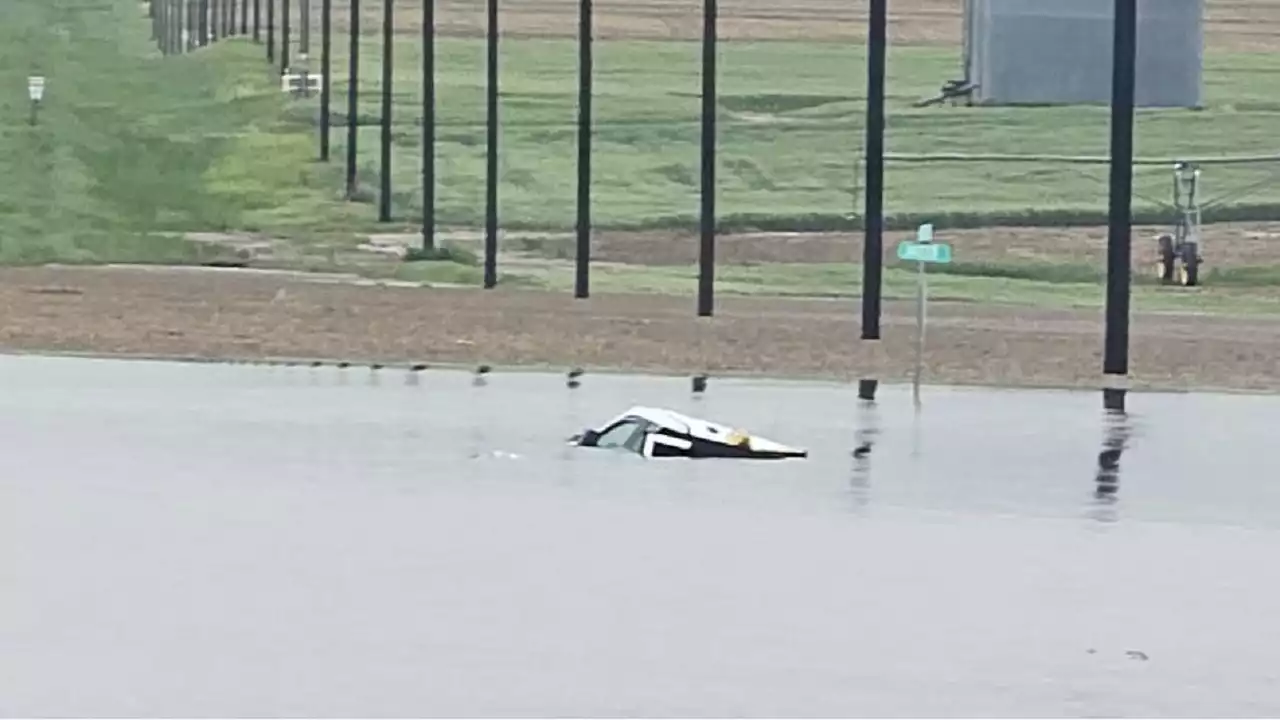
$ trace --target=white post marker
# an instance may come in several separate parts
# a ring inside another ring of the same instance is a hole
[[[897,246],[897,255],[900,260],[917,262],[917,331],[916,354],[913,381],[913,401],[917,408],[920,406],[920,385],[923,367],[923,356],[927,316],[927,282],[926,263],[949,263],[951,259],[951,247],[945,243],[933,243],[934,229],[932,224],[923,224],[918,227],[915,242],[905,241]]]
[[[35,125],[37,120],[37,116],[38,108],[43,99],[45,91],[45,80],[44,76],[33,75],[28,77],[28,93],[31,104],[30,124]]]

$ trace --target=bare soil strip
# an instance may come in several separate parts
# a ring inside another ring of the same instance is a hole
[[[1107,229],[1103,227],[1058,228],[1044,227],[1006,227],[963,230],[945,230],[945,241],[955,246],[958,260],[978,263],[1015,264],[1029,262],[1086,264],[1104,267]],[[751,233],[720,236],[717,240],[717,261],[727,264],[782,262],[803,263],[861,262],[863,235],[859,233]],[[639,232],[601,232],[593,236],[592,259],[638,265],[688,265],[696,262],[698,249],[697,237],[691,232],[647,231]],[[1229,268],[1280,264],[1280,223],[1229,223],[1203,226],[1203,245],[1206,267]],[[1133,232],[1133,263],[1143,272],[1157,260],[1156,235],[1172,231],[1167,227],[1134,227]],[[909,238],[913,232],[888,233],[885,241],[891,245]]]
[[[201,357],[214,359],[319,358],[353,362],[479,363],[665,371],[679,374],[699,372],[853,379],[871,374],[894,382],[908,378],[913,350],[913,307],[888,302],[882,343],[859,343],[856,304],[836,301],[724,298],[714,319],[700,321],[693,316],[693,298],[646,295],[600,296],[584,302],[544,292],[423,289],[325,284],[303,278],[171,269],[29,268],[0,270],[0,350]],[[1100,387],[1102,328],[1099,313],[938,303],[934,311],[927,361],[929,382],[1021,386]],[[1140,314],[1134,318],[1131,364],[1135,388],[1280,390],[1280,320]]]

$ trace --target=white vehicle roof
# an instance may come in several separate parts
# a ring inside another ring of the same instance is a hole
[[[638,417],[675,432],[718,443],[735,444],[734,434],[748,437],[751,449],[763,452],[797,452],[797,448],[784,445],[753,434],[663,408],[644,406],[634,406],[607,422],[602,428],[606,428],[628,417]]]

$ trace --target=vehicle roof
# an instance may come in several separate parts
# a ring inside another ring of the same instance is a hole
[[[721,439],[732,429],[707,421],[667,409],[648,406],[633,406],[613,420],[608,424],[612,424],[627,417],[638,417],[670,430],[681,433],[717,440]]]
[[[640,418],[672,432],[718,443],[732,442],[731,437],[735,430],[729,427],[667,409],[648,406],[633,406],[601,426],[601,431],[629,418]],[[752,448],[761,451],[790,452],[799,450],[753,434],[747,434]]]

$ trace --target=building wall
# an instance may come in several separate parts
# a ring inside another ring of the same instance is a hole
[[[981,104],[1109,104],[1111,88],[1114,0],[966,0],[970,28],[968,77],[978,85],[973,98]],[[1138,0],[1138,50],[1135,100],[1140,107],[1200,107],[1202,99],[1203,33],[1203,0]]]

